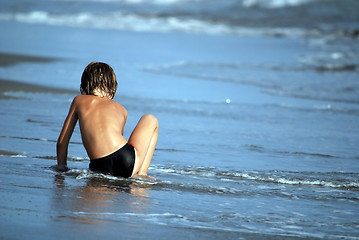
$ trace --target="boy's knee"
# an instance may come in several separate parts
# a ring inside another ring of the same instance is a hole
[[[159,122],[158,124],[158,120],[154,115],[150,114],[145,114],[147,115],[143,115],[142,118],[142,119],[147,121],[154,125],[154,126],[158,128]]]

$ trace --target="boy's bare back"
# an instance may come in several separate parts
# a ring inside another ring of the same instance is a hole
[[[112,100],[105,97],[90,95],[79,95],[74,99],[75,111],[78,118],[83,143],[90,159],[93,159],[103,157],[115,151],[123,146],[127,142],[123,135],[124,128],[127,117],[127,111],[122,105]]]

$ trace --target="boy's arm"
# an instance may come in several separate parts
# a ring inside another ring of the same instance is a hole
[[[68,145],[74,129],[78,118],[76,111],[76,104],[75,102],[76,98],[75,98],[71,105],[69,112],[65,121],[57,142],[57,170],[58,170],[62,171],[67,170],[67,159]]]

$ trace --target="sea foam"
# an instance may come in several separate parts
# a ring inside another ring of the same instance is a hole
[[[161,16],[151,15],[127,14],[120,12],[115,12],[103,14],[84,13],[70,14],[54,14],[43,11],[35,11],[26,13],[0,13],[0,20],[15,21],[33,24],[44,24],[62,26],[106,29],[127,30],[143,32],[178,32],[213,35],[229,35],[252,36],[276,36],[299,37],[308,35],[307,31],[299,28],[291,27],[283,28],[279,27],[269,28],[264,27],[252,28],[231,25],[223,22],[217,22],[210,20],[206,20],[189,17]]]

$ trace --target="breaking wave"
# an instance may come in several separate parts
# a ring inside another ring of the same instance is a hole
[[[129,14],[118,12],[98,15],[89,13],[67,14],[53,14],[42,11],[36,11],[25,13],[0,13],[0,20],[11,20],[33,24],[43,24],[63,26],[108,29],[127,30],[143,32],[178,32],[215,35],[233,35],[256,36],[260,35],[273,36],[302,37],[310,34],[306,31],[295,27],[291,28],[252,28],[237,26],[233,26],[223,23],[186,17],[164,16],[163,17],[148,15]]]

